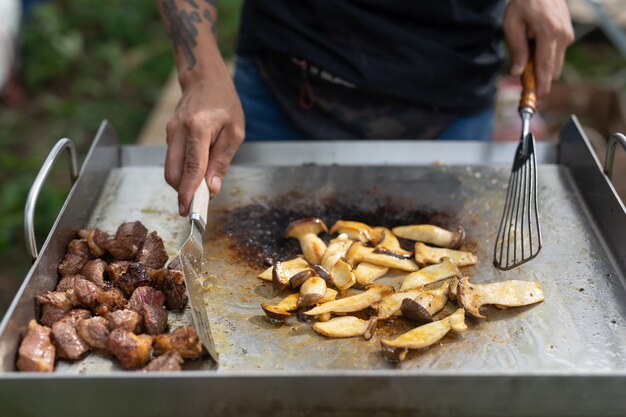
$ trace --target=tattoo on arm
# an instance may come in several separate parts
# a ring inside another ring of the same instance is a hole
[[[203,19],[211,24],[211,30],[215,34],[215,21],[213,13],[208,9],[204,9],[201,16],[199,12],[200,8],[196,0],[185,0],[185,3],[191,6],[195,10],[186,10],[179,8],[174,0],[161,0],[161,5],[164,18],[167,20],[169,27],[169,36],[176,51],[181,51],[185,58],[187,65],[187,70],[191,70],[196,64],[195,48],[197,44],[197,38],[199,33],[197,25],[203,22]],[[216,0],[203,0],[207,3],[216,8]]]

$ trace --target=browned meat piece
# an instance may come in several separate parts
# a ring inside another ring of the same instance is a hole
[[[51,332],[50,328],[37,324],[36,320],[30,320],[28,327],[28,332],[20,345],[18,352],[18,358],[16,366],[19,371],[34,372],[51,372],[54,370],[55,358],[55,348],[51,341],[50,336]]]
[[[147,272],[145,267],[143,264],[134,262],[121,265],[116,263],[109,265],[108,270],[109,276],[113,285],[121,289],[126,297],[130,297],[135,289],[142,286],[150,285],[151,279]]]
[[[113,237],[100,229],[97,228],[89,231],[86,237],[89,248],[92,254],[98,257],[102,257],[106,254],[107,248],[110,243],[113,239]]]
[[[139,221],[124,223],[118,227],[115,238],[107,245],[106,249],[112,256],[118,260],[132,260],[137,256],[142,247],[147,234],[147,229]]]
[[[168,310],[178,310],[183,309],[187,301],[187,294],[182,271],[178,270],[159,269],[157,270],[148,270],[148,272],[151,277],[155,287],[164,293],[166,299],[165,301],[165,305]]]
[[[75,281],[74,289],[74,293],[76,297],[77,302],[81,305],[88,308],[93,309],[97,307],[99,303],[100,294],[102,291],[102,289],[92,282],[78,277]]]
[[[81,271],[85,263],[89,260],[91,256],[86,240],[82,239],[74,239],[68,244],[67,253],[59,265],[58,270],[61,276],[80,274]]]
[[[69,320],[63,320],[61,319],[52,325],[52,340],[55,346],[58,358],[70,360],[75,360],[79,359],[88,353],[90,349],[89,345],[79,336],[76,329]]]
[[[168,270],[175,270],[182,271],[182,266],[180,262],[180,258],[177,256],[173,258],[172,258],[168,264],[167,267]]]
[[[90,233],[94,230],[88,229],[79,229],[77,233],[79,239],[87,239],[89,234]]]
[[[81,321],[76,327],[78,334],[91,348],[106,356],[108,351],[107,343],[110,333],[107,323],[107,319],[103,317],[94,317]]]
[[[186,326],[184,327],[180,327],[170,333],[160,335],[155,338],[154,354],[157,356],[161,355],[167,352],[175,350],[185,359],[197,359],[207,354],[207,353],[199,339],[195,330],[192,326]]]
[[[106,262],[100,259],[88,261],[84,266],[82,270],[82,274],[84,278],[94,283],[99,287],[103,287],[105,283],[104,278],[107,265]]]
[[[160,291],[151,287],[146,286],[135,289],[129,301],[129,307],[142,315],[145,332],[152,335],[157,335],[163,333],[167,326],[168,313],[163,306],[165,299],[164,294]]]
[[[107,347],[115,356],[120,362],[122,367],[126,369],[131,369],[138,368],[149,363],[153,337],[148,335],[139,335],[120,329],[116,329],[111,332],[107,342]]]
[[[77,278],[85,278],[81,275],[65,275],[67,276],[63,276],[57,285],[55,291],[60,292],[64,292],[70,289],[73,289]]]
[[[65,313],[58,321],[62,321],[66,322],[75,327],[83,320],[91,318],[91,312],[85,309],[77,308],[78,309],[73,309]]]
[[[71,289],[64,292],[54,291],[56,292],[47,292],[46,294],[36,297],[37,302],[42,305],[42,312],[40,322],[44,325],[50,327],[75,305],[75,298],[73,290]]]
[[[103,308],[102,309],[103,312],[111,312],[116,310],[125,308],[128,304],[127,300],[119,289],[108,284],[99,292],[97,301],[100,304],[97,309]],[[96,311],[98,315],[101,315],[105,317],[109,315]]]
[[[147,365],[141,370],[151,372],[158,371],[182,371],[182,366],[181,366],[184,361],[178,352],[174,350],[166,353],[154,359]]]
[[[162,240],[155,230],[148,235],[136,260],[148,268],[159,269],[164,267],[168,259],[168,256]]]
[[[142,316],[137,312],[133,310],[128,309],[124,309],[111,312],[108,317],[108,325],[110,330],[121,329],[132,332],[137,334],[141,333],[142,327]]]

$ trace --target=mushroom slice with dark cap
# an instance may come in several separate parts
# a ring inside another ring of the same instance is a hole
[[[453,232],[433,225],[424,224],[420,225],[412,225],[396,227],[392,229],[393,233],[398,237],[405,239],[428,243],[445,248],[458,248],[462,243],[465,237],[465,231],[461,226],[457,226],[457,229]]]
[[[327,226],[320,218],[303,218],[293,222],[288,226],[285,237],[298,239],[305,259],[312,264],[320,264],[323,256],[327,248],[325,242],[317,236],[322,232],[328,232]]]
[[[281,261],[281,265],[286,275],[290,277],[298,273],[311,268],[311,265],[303,258],[301,256],[285,261]],[[271,266],[258,275],[257,277],[267,281],[272,281],[273,277],[273,272],[274,266]]]
[[[386,228],[378,227],[373,229],[376,232],[382,237],[375,245],[378,248],[383,248],[398,255],[408,256],[411,257],[412,253],[402,248],[397,237],[393,233],[390,229]]]
[[[364,257],[374,251],[374,248],[367,247],[360,242],[354,242],[347,251],[345,255],[345,261],[354,269],[358,264],[362,262]]]
[[[519,307],[534,304],[544,300],[544,294],[539,283],[531,281],[515,280],[511,280],[485,284],[474,284],[470,282],[468,277],[463,277],[459,282],[457,292],[457,302],[471,315],[477,318],[487,318],[480,313],[480,308],[484,305],[495,305],[507,307]]]
[[[328,302],[320,305],[306,312],[307,315],[317,315],[330,312],[339,313],[345,313],[359,311],[364,309],[381,300],[394,291],[392,287],[384,285],[380,285],[372,284],[366,288],[365,292],[352,296]]]
[[[294,290],[298,289],[303,284],[308,280],[316,275],[316,271],[312,269],[308,269],[300,272],[292,276],[289,280],[289,286]]]
[[[320,277],[314,276],[305,281],[300,288],[300,296],[297,301],[297,308],[309,307],[316,304],[320,299],[322,299],[326,291],[326,281]]]
[[[386,339],[381,340],[382,354],[388,361],[396,363],[405,359],[409,349],[421,349],[432,345],[443,338],[450,330],[457,332],[463,332],[467,330],[465,323],[465,313],[463,308],[460,308],[452,314],[442,319],[413,329],[403,334],[392,340]]]
[[[321,265],[326,271],[330,271],[335,264],[344,256],[350,247],[352,243],[352,241],[348,239],[348,234],[343,233],[338,236],[330,241],[326,251],[322,258]]]
[[[370,242],[372,238],[372,228],[368,225],[362,222],[339,220],[334,224],[330,230],[330,234],[338,233],[342,234],[346,234],[350,239],[364,243]]]
[[[356,283],[356,279],[351,267],[348,263],[340,259],[333,267],[331,271],[331,275],[334,285],[340,290],[346,290],[351,287]]]
[[[416,272],[408,274],[404,279],[401,286],[401,291],[406,291],[424,286],[425,285],[453,277],[456,276],[460,278],[461,274],[457,266],[448,258],[444,258],[442,263],[426,267]]]
[[[406,298],[401,302],[401,311],[403,316],[409,320],[421,323],[428,323],[433,321],[433,315],[442,310],[445,306],[448,300],[448,290],[450,283],[446,280],[442,285],[435,289],[428,291],[424,291],[417,295],[414,299]]]
[[[336,338],[342,338],[359,336],[363,336],[367,341],[372,337],[375,331],[378,319],[374,317],[368,320],[363,320],[353,316],[345,316],[333,318],[325,322],[317,322],[312,325],[313,329],[318,333],[324,336]]]
[[[383,253],[376,253],[376,250],[375,250],[370,253],[365,254],[362,258],[362,261],[377,265],[401,270],[409,272],[419,271],[419,268],[413,259],[395,256],[395,253],[391,252]]]
[[[377,279],[383,277],[389,270],[389,268],[384,266],[376,265],[366,262],[361,262],[353,271],[356,280],[359,285],[364,286],[369,285]]]
[[[459,277],[453,277],[450,282],[450,284],[448,288],[448,297],[451,301],[456,302],[457,300],[457,294],[459,279]]]
[[[469,266],[477,263],[478,259],[473,253],[452,249],[431,247],[418,241],[415,245],[415,259],[417,263],[422,265],[437,264],[441,262],[444,257],[448,257],[459,267]]]
[[[283,321],[288,318],[291,314],[291,312],[297,309],[297,302],[300,296],[299,292],[298,293],[291,294],[283,299],[276,305],[271,305],[266,303],[260,304],[265,313],[270,319],[274,320]]]
[[[378,319],[387,319],[395,315],[400,312],[401,306],[404,299],[414,299],[425,291],[421,289],[416,289],[403,292],[396,292],[387,296],[378,303],[376,307],[377,315]]]

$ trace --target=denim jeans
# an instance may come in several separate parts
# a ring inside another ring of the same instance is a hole
[[[291,122],[279,107],[265,83],[253,59],[243,56],[237,56],[235,60],[235,67],[234,82],[241,101],[246,121],[246,141],[276,140],[307,140],[307,135],[295,128]],[[459,116],[438,135],[436,139],[441,140],[471,140],[488,141],[492,140],[494,108],[490,108],[471,115]]]

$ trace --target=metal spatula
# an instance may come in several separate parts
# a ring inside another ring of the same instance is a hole
[[[203,180],[195,194],[191,204],[189,218],[191,231],[189,236],[181,248],[179,256],[182,267],[194,324],[200,340],[216,363],[218,362],[218,353],[211,332],[210,325],[202,291],[201,276],[201,270],[203,259],[203,248],[202,235],[205,229],[208,215],[209,198],[210,194],[206,180]]]
[[[536,83],[534,63],[534,48],[531,48],[530,56],[521,78],[522,84],[522,93],[519,106],[519,111],[522,121],[522,132],[519,144],[516,151],[511,172],[505,204],[494,248],[494,265],[500,270],[509,270],[522,264],[536,257],[542,246],[542,240],[537,201],[537,170],[535,152],[535,139],[530,131],[530,121],[536,110]]]

